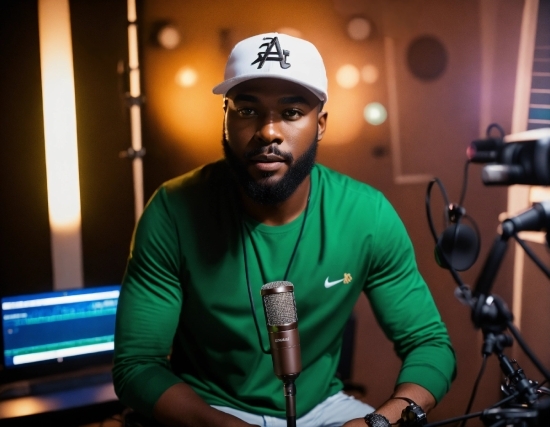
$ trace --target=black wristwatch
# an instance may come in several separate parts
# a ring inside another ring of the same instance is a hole
[[[380,414],[376,413],[373,412],[366,415],[364,418],[366,425],[370,427],[390,427],[391,425],[388,419],[384,416]]]
[[[424,426],[427,422],[427,418],[426,414],[423,409],[412,400],[408,398],[396,396],[390,399],[400,399],[405,401],[410,404],[402,410],[401,418],[398,423],[405,426],[410,427],[417,427]]]

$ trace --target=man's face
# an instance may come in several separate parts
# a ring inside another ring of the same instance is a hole
[[[226,158],[246,194],[258,203],[270,205],[281,203],[289,197],[310,173],[315,160],[317,144],[324,134],[326,122],[326,113],[320,111],[320,101],[313,93],[301,86],[294,83],[278,79],[261,78],[244,82],[231,89],[226,96],[223,146]]]

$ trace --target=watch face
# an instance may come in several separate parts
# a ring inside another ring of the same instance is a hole
[[[415,424],[407,424],[412,427],[425,425],[427,422],[426,415],[420,406],[416,405],[409,405],[403,410],[402,415],[402,419],[408,423],[412,422]]]

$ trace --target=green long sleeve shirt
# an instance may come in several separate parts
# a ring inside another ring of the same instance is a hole
[[[414,382],[426,388],[439,400],[448,390],[455,373],[455,358],[448,335],[428,288],[417,269],[412,245],[403,224],[390,204],[378,190],[317,164],[311,174],[311,196],[307,212],[286,225],[270,226],[257,222],[241,213],[236,202],[236,191],[225,161],[218,161],[165,183],[150,200],[136,228],[118,305],[113,376],[116,391],[123,403],[150,415],[156,400],[171,386],[182,381],[190,385],[208,404],[227,406],[254,413],[285,418],[285,404],[281,381],[274,375],[271,356],[262,351],[248,293],[247,274],[263,347],[269,345],[260,291],[264,284],[283,279],[302,227],[303,231],[287,277],[294,287],[301,345],[302,371],[296,382],[297,390],[303,390],[296,399],[297,417],[301,416],[343,387],[335,375],[339,360],[342,332],[358,298],[363,292],[368,298],[378,322],[403,362],[396,382]]]

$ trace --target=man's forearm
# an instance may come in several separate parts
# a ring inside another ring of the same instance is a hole
[[[217,410],[208,405],[204,400],[193,391],[191,387],[184,383],[178,383],[167,390],[163,393],[154,406],[154,416],[156,420],[169,427],[210,427],[214,426],[235,427],[246,427],[251,425],[233,416]]]
[[[395,397],[402,397],[410,399],[422,408],[425,413],[427,413],[435,406],[436,402],[432,394],[424,388],[416,384],[410,383],[404,383],[397,386],[397,387],[391,398],[378,408],[376,412],[384,416],[392,423],[394,423],[401,418],[401,412],[410,404],[403,399],[395,399]]]
[[[436,402],[432,394],[424,388],[416,384],[410,383],[403,383],[398,386],[390,399],[389,399],[378,408],[375,412],[386,417],[390,424],[396,423],[401,417],[402,410],[410,404],[406,401],[401,399],[395,399],[395,397],[402,397],[410,399],[418,405],[427,413],[435,406]],[[366,425],[365,420],[361,418],[357,419],[351,420],[344,424],[344,427],[365,427]]]

